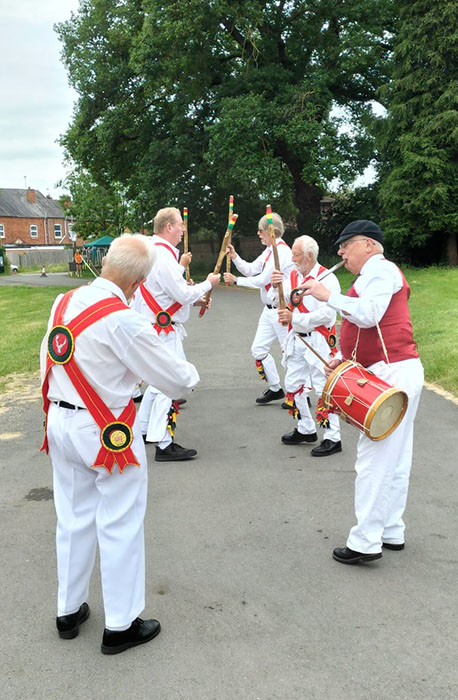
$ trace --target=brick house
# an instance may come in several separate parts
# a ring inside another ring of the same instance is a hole
[[[58,201],[52,199],[49,195],[45,197],[40,191],[29,188],[27,189],[14,189],[4,188],[0,189],[0,245],[9,246],[46,246],[60,244],[71,244],[69,233],[70,222]]]

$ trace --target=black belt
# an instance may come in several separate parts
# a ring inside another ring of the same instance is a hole
[[[297,334],[301,337],[307,337],[311,336],[311,332],[307,332],[309,333],[299,333]]]
[[[84,407],[76,406],[65,401],[60,400],[62,401],[56,401],[52,402],[54,403],[60,407],[69,409],[74,410],[84,410]]]
[[[267,304],[266,303],[266,307],[271,310],[272,309],[277,309],[277,307]]]

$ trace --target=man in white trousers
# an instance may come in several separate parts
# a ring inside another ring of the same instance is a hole
[[[263,216],[259,221],[257,234],[262,244],[266,249],[251,263],[244,260],[238,255],[233,245],[228,245],[228,252],[236,268],[243,276],[236,276],[229,272],[224,273],[224,281],[228,284],[234,284],[241,287],[256,288],[260,289],[261,300],[264,306],[258,324],[251,350],[258,371],[261,378],[266,380],[268,388],[261,397],[256,399],[256,403],[262,405],[284,398],[285,394],[281,386],[280,378],[274,358],[270,353],[270,349],[276,338],[282,348],[288,332],[287,326],[279,323],[277,313],[277,306],[270,301],[268,294],[271,284],[271,275],[275,266],[271,240],[268,225],[267,216]],[[285,280],[294,266],[291,257],[291,249],[283,239],[284,227],[281,217],[277,213],[272,213],[272,221],[275,233],[280,268]]]
[[[183,238],[184,224],[180,211],[172,206],[158,211],[154,219],[154,234],[151,241],[156,257],[156,262],[145,282],[136,293],[131,306],[153,324],[161,343],[178,357],[184,359],[183,339],[186,335],[184,324],[189,318],[191,306],[206,306],[205,294],[219,283],[220,276],[210,273],[205,281],[198,284],[188,284],[183,276],[186,267],[191,262],[192,256],[190,252],[180,257],[177,247]],[[174,441],[177,416],[179,412],[178,394],[171,400],[157,386],[149,384],[142,399],[138,413],[142,432],[146,443],[156,443],[155,461],[180,461],[192,459],[197,453],[195,449],[183,447]]]
[[[189,393],[200,379],[195,367],[168,351],[146,319],[128,307],[128,301],[150,271],[154,256],[150,241],[144,236],[127,234],[113,240],[104,262],[101,275],[88,286],[81,287],[57,298],[52,309],[47,333],[40,348],[44,407],[47,414],[47,427],[43,449],[49,450],[53,467],[54,498],[57,517],[56,545],[58,574],[57,628],[60,638],[71,639],[78,635],[80,626],[89,616],[88,596],[90,579],[99,545],[105,623],[101,651],[106,654],[115,654],[148,641],[160,632],[158,620],[142,620],[139,616],[145,606],[145,556],[143,523],[146,508],[148,471],[144,444],[132,397],[135,386],[142,377],[171,397]]]
[[[279,321],[286,324],[290,329],[284,345],[283,361],[286,369],[285,378],[285,386],[290,412],[298,419],[297,426],[293,431],[282,436],[282,443],[290,445],[316,442],[318,437],[315,421],[310,412],[308,397],[312,387],[318,399],[317,414],[321,416],[324,428],[322,442],[311,450],[311,455],[317,457],[329,456],[341,451],[340,421],[336,414],[326,412],[321,402],[322,391],[326,382],[325,365],[308,346],[312,348],[327,362],[336,355],[336,311],[323,302],[308,296],[305,304],[303,296],[296,296],[290,293],[306,280],[315,279],[327,271],[318,261],[319,246],[311,236],[303,235],[295,240],[292,247],[292,257],[295,267],[283,287],[285,297],[289,302],[287,308],[278,310]],[[336,276],[331,273],[323,282],[330,291],[340,293],[340,285]],[[276,286],[283,280],[281,272],[274,270],[271,277],[272,287],[270,293],[275,303]]]
[[[383,256],[383,236],[380,227],[370,220],[357,220],[345,227],[335,243],[346,268],[358,276],[346,296],[329,290],[323,283],[311,280],[303,284],[309,294],[339,311],[343,318],[340,336],[341,353],[345,361],[355,356],[356,361],[390,384],[407,393],[408,408],[401,422],[391,434],[379,441],[374,441],[360,433],[356,456],[355,509],[357,523],[351,530],[345,547],[334,549],[333,558],[340,563],[351,564],[376,560],[382,558],[382,548],[399,551],[405,548],[405,527],[403,516],[406,505],[412,460],[413,426],[424,379],[423,369],[413,336],[408,304],[410,289],[400,269]],[[340,360],[331,360],[331,366],[335,366]]]

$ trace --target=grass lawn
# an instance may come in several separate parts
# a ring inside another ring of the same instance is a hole
[[[415,337],[424,366],[426,380],[437,385],[458,398],[458,268],[431,267],[424,269],[402,268],[411,288],[410,307]],[[39,349],[42,338],[46,330],[47,322],[52,304],[58,293],[67,291],[67,288],[46,288],[14,286],[0,287],[0,392],[4,390],[9,382],[7,378],[9,374],[36,372],[39,367]],[[344,292],[348,289],[353,277],[345,270],[339,270],[337,274]]]

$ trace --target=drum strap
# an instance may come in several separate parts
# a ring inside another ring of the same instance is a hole
[[[374,320],[378,333],[387,364],[390,365],[390,363],[387,351],[379,324],[377,320],[374,307],[372,307],[372,311]],[[351,361],[357,362],[356,358],[357,354],[357,350],[359,342],[361,329],[362,328],[358,327],[358,331],[355,346],[351,354]]]

